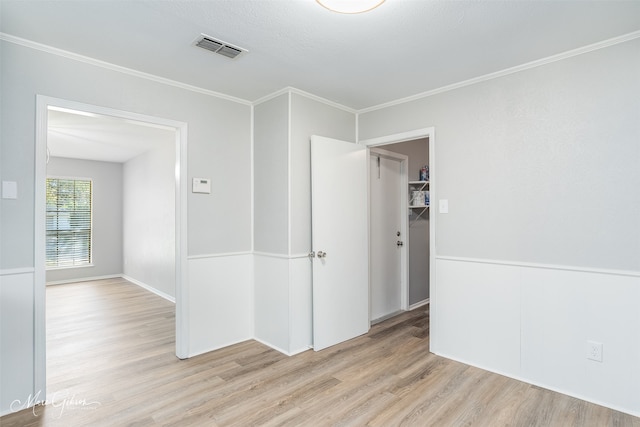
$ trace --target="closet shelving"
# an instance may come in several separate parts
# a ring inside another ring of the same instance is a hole
[[[417,217],[412,221],[410,225],[414,223],[428,210],[429,206],[427,203],[426,205],[423,199],[421,203],[413,198],[414,191],[423,191],[426,187],[428,190],[429,181],[408,181],[409,201],[409,206],[410,212],[417,212]]]

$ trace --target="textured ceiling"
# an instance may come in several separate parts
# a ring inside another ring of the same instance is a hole
[[[366,14],[344,15],[328,11],[311,0],[116,1],[0,0],[0,30],[4,33],[250,101],[254,101],[290,85],[357,110],[388,102],[529,62],[614,37],[640,30],[640,1],[534,1],[522,0],[500,1],[387,0],[382,6]],[[249,50],[233,61],[191,45],[201,32]]]

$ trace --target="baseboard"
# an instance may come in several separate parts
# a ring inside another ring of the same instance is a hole
[[[515,375],[498,370],[485,367],[480,364],[475,364],[461,358],[451,356],[447,354],[436,351],[432,351],[432,353],[438,356],[471,366],[509,378],[528,384],[565,395],[591,403],[625,413],[636,417],[640,417],[640,413],[605,402],[590,398],[580,394],[574,393],[552,386]]]
[[[292,355],[287,351],[267,342],[258,338],[254,337],[252,339],[264,345],[281,353],[288,356]]]
[[[48,282],[47,281],[46,286],[52,286],[73,283],[91,281],[110,279],[117,278],[121,278],[128,281],[169,301],[175,304],[175,298],[149,285],[123,274],[112,275],[96,276],[64,280]]]
[[[187,359],[194,357],[214,351],[229,347],[238,344],[254,339],[250,337],[249,338],[245,338],[234,341],[229,342],[216,346],[208,348],[204,350],[200,350],[196,352],[189,352],[186,358]]]
[[[309,346],[296,350],[293,351],[288,354],[290,356],[294,356],[301,353],[311,350],[313,350],[313,348],[312,346]]]
[[[132,278],[126,275],[122,275],[121,277],[126,280],[155,294],[175,304],[175,297],[169,295],[161,291],[160,291],[153,287],[142,282]]]
[[[413,304],[409,306],[408,311],[412,311],[413,310],[429,304],[430,300],[430,298],[428,298],[426,299],[421,301],[417,303]]]
[[[253,340],[262,344],[283,354],[287,356],[293,356],[304,352],[312,349],[313,347],[309,346],[294,350],[290,352],[282,349],[267,342],[260,339],[254,337]]]
[[[56,281],[46,282],[46,286],[66,284],[80,282],[100,280],[116,278],[123,278],[122,274],[116,274],[112,275],[108,275],[98,276],[87,277],[68,279]]]
[[[399,315],[403,313],[405,311],[403,310],[399,310],[375,319],[370,320],[370,325],[372,326]]]
[[[385,315],[375,319],[370,320],[370,325],[372,326],[394,317],[405,312],[405,310],[400,310],[395,312]],[[421,301],[417,303],[410,305],[406,311],[412,311],[413,310],[429,304],[429,298]]]

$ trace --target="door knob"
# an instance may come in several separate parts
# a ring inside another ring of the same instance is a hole
[[[320,251],[317,252],[317,257],[320,258],[325,258],[327,256],[326,252]]]
[[[397,244],[398,248],[399,247],[403,246],[403,242],[398,240],[396,244]]]
[[[314,251],[311,251],[308,255],[309,258],[315,258],[316,254]]]

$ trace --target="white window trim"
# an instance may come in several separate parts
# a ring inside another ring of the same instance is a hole
[[[87,263],[76,265],[50,266],[45,265],[45,271],[63,270],[92,267],[94,266],[93,260],[94,261],[93,251],[94,247],[94,220],[93,216],[94,210],[94,180],[89,177],[70,176],[54,175],[47,175],[46,179],[68,180],[81,181],[89,181],[91,184],[91,198],[90,221],[90,237],[89,262]],[[45,230],[45,237],[46,235],[46,228]]]

